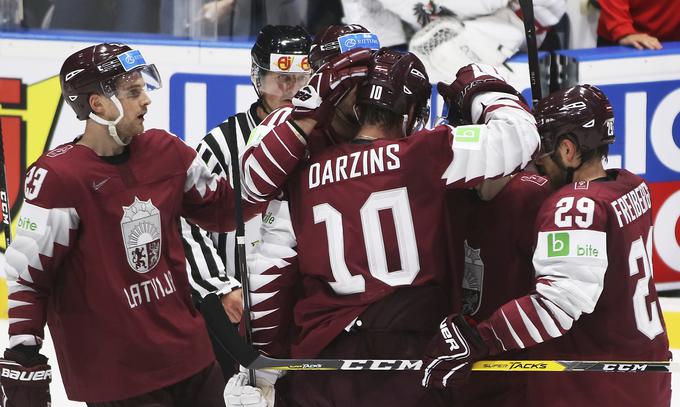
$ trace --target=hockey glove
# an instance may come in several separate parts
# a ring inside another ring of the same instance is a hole
[[[335,106],[349,90],[362,81],[367,75],[367,66],[372,54],[371,50],[362,48],[349,51],[338,55],[322,66],[311,78],[308,84],[299,90],[292,100],[294,108],[291,114],[291,119],[298,120],[310,118],[322,123],[329,118]]]
[[[233,376],[229,380],[225,388],[224,395],[226,407],[273,407],[275,404],[275,392],[274,385],[281,373],[275,371],[255,370],[257,387],[248,384],[248,372],[242,368],[242,371]]]
[[[49,384],[51,380],[51,368],[47,363],[47,358],[39,353],[37,346],[27,346],[19,345],[12,349],[7,349],[4,354],[4,359],[0,357],[0,407],[46,407],[50,406],[51,399],[49,391]]]
[[[487,355],[487,349],[475,328],[471,327],[461,314],[452,314],[440,323],[440,331],[428,344],[424,361],[425,370],[422,385],[426,387],[432,387],[442,389],[447,387],[460,388],[465,384],[470,374],[471,368],[474,362],[483,358]]]
[[[447,117],[449,124],[456,126],[461,125],[478,124],[473,122],[471,111],[471,107],[474,96],[483,92],[498,92],[507,93],[519,97],[522,102],[525,102],[523,97],[512,86],[508,84],[496,69],[490,65],[478,64],[470,64],[463,67],[457,72],[455,81],[451,85],[441,82],[436,85],[439,93],[444,99],[448,107],[448,115]]]

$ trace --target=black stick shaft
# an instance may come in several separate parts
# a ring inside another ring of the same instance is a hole
[[[246,259],[245,246],[245,228],[241,195],[240,166],[238,156],[238,142],[234,137],[238,137],[236,131],[232,131],[234,138],[233,145],[230,148],[234,195],[236,230],[236,265],[241,281],[243,293],[244,309],[243,313],[246,341],[249,345],[253,343],[250,309],[251,309],[249,281]],[[249,368],[249,379],[252,386],[256,385],[255,371]],[[231,118],[234,122],[233,130],[235,130],[236,118]]]
[[[520,7],[522,12],[527,44],[528,60],[530,76],[530,81],[532,96],[532,104],[534,108],[538,102],[542,97],[542,93],[540,79],[540,73],[537,42],[536,38],[535,23],[533,4],[533,0],[519,0]]]
[[[11,242],[11,217],[9,199],[9,194],[6,179],[6,163],[4,151],[4,141],[2,129],[2,120],[0,120],[0,159],[2,164],[0,170],[1,170],[0,179],[0,204],[1,208],[3,229],[5,240],[5,249],[6,251]]]

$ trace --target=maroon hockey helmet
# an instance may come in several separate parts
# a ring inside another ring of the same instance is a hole
[[[418,57],[409,52],[404,53],[387,48],[381,48],[373,57],[369,63],[367,80],[359,87],[357,95],[357,104],[376,106],[390,111],[398,115],[409,115],[412,105],[414,108],[416,125],[424,123],[429,117],[429,101],[432,89],[424,66]]]
[[[547,154],[554,152],[560,137],[569,135],[578,143],[580,151],[588,151],[614,142],[614,120],[612,107],[606,95],[597,87],[590,85],[580,85],[557,91],[540,101],[537,105],[534,112],[542,144],[542,151]]]
[[[357,24],[341,25],[331,25],[324,29],[318,32],[314,38],[309,55],[309,60],[313,71],[317,71],[321,66],[334,56],[352,49],[358,48],[379,49],[380,45],[377,36],[362,26]]]
[[[161,88],[160,77],[154,65],[147,64],[140,52],[122,44],[103,43],[85,48],[69,56],[64,62],[60,71],[60,80],[63,99],[73,108],[79,120],[86,120],[91,112],[89,101],[89,95],[96,93],[102,94],[109,97],[115,95],[116,87],[118,80],[134,72],[140,72],[148,90]]]

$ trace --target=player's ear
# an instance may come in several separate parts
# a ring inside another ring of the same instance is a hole
[[[572,140],[565,136],[560,142],[559,149],[562,156],[564,162],[567,164],[571,163],[577,160],[578,156],[580,156],[577,146]]]
[[[99,94],[95,93],[89,95],[88,100],[91,109],[94,113],[98,115],[104,112],[104,107],[103,96]]]

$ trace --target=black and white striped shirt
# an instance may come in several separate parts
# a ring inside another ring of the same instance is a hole
[[[201,298],[210,293],[225,294],[241,286],[236,272],[235,259],[235,231],[224,233],[207,232],[183,219],[181,219],[181,230],[185,252],[188,277],[194,294]],[[261,122],[256,113],[257,101],[246,111],[232,116],[208,133],[196,147],[199,155],[213,173],[226,176],[233,183],[231,167],[231,146],[237,145],[237,152],[243,151],[252,130]],[[259,242],[259,230],[262,220],[262,216],[256,216],[245,222],[246,254]]]

